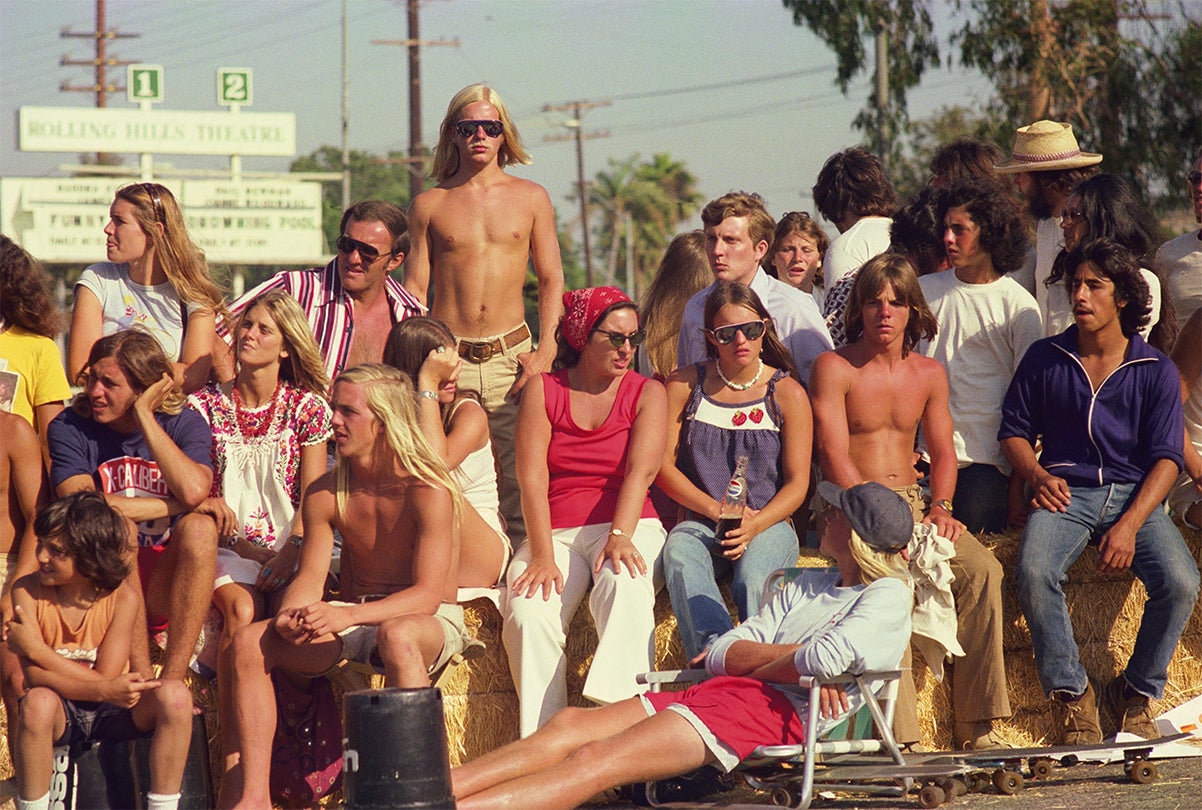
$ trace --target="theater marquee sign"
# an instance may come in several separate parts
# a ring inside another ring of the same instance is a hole
[[[296,123],[294,113],[269,113],[124,109],[73,107],[22,107],[19,111],[19,147],[22,151],[145,153],[195,155],[232,155],[290,157],[296,153]]]

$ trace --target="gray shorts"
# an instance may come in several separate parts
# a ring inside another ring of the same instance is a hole
[[[444,637],[442,649],[428,671],[432,673],[447,662],[451,657],[461,652],[474,638],[466,628],[463,607],[457,604],[442,603],[433,616],[442,628]],[[378,625],[364,626],[350,626],[338,634],[342,642],[342,658],[372,666],[382,672],[382,665],[377,652],[376,638],[379,629]],[[346,606],[353,603],[332,601],[332,605]]]
[[[81,751],[94,742],[106,741],[115,742],[152,736],[152,731],[142,732],[134,724],[130,710],[110,703],[71,700],[60,697],[66,717],[65,730],[61,737],[53,742],[55,746],[69,745],[73,753]]]

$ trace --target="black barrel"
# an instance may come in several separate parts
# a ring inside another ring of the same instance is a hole
[[[212,776],[207,729],[204,714],[193,715],[190,747],[181,784],[179,810],[207,810],[216,806],[212,785]],[[150,765],[150,738],[135,740],[132,753],[138,793],[141,800],[141,807],[147,806],[147,796],[151,785]]]
[[[382,810],[454,808],[455,802],[451,790],[450,769],[441,692],[437,688],[393,689],[353,691],[344,695],[344,806],[358,810]]]

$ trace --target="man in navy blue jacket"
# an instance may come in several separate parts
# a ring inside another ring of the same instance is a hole
[[[1099,573],[1131,572],[1143,582],[1148,594],[1137,640],[1125,670],[1105,691],[1120,718],[1121,730],[1147,738],[1158,736],[1148,702],[1163,695],[1168,665],[1194,605],[1199,585],[1199,571],[1182,537],[1161,506],[1183,463],[1183,421],[1177,372],[1169,359],[1143,341],[1137,331],[1149,319],[1148,291],[1133,255],[1111,239],[1099,239],[1082,245],[1070,258],[1066,281],[1076,323],[1059,335],[1036,342],[1023,358],[1006,395],[998,438],[1010,462],[1033,490],[1032,511],[1024,531],[1016,575],[1021,606],[1029,626],[1042,686],[1064,709],[1064,744],[1101,742],[1096,699],[1078,655],[1062,587],[1068,569],[1089,544],[1097,544]],[[1033,447],[1038,439],[1044,448],[1037,460]]]

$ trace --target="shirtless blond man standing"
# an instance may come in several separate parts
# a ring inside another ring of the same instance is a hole
[[[235,724],[236,740],[226,754],[220,807],[271,807],[269,783],[276,705],[270,673],[273,667],[311,677],[324,674],[345,658],[371,664],[384,673],[386,687],[428,688],[429,674],[472,640],[464,625],[462,608],[455,604],[460,496],[445,466],[420,435],[413,384],[397,370],[380,365],[365,365],[345,371],[334,383],[332,425],[339,458],[334,469],[310,486],[303,501],[306,532],[297,574],[285,590],[277,616],[238,631],[233,642],[234,716],[219,721]],[[339,601],[322,601],[336,529],[342,536]]]
[[[442,124],[432,169],[440,185],[416,196],[409,211],[411,252],[405,266],[404,286],[424,304],[433,297],[431,314],[448,325],[457,339],[458,352],[465,362],[458,381],[459,389],[478,392],[488,416],[494,451],[500,465],[499,496],[510,537],[517,542],[525,537],[514,470],[514,431],[519,393],[531,376],[550,370],[555,353],[555,328],[562,314],[563,277],[554,212],[547,191],[536,183],[506,174],[504,166],[532,162],[499,95],[485,84],[467,86],[452,98]],[[532,335],[525,321],[523,289],[530,259],[537,279],[540,337],[537,350],[532,350]]]
[[[958,620],[957,637],[966,655],[952,668],[955,745],[970,748],[998,747],[991,721],[1010,716],[1002,649],[1001,565],[951,514],[956,484],[957,458],[953,442],[947,378],[941,363],[914,352],[917,341],[934,337],[937,324],[924,299],[914,269],[900,256],[885,253],[868,261],[858,273],[844,314],[848,345],[820,355],[813,365],[810,382],[817,445],[823,478],[845,488],[870,480],[889,486],[909,501],[917,521],[934,524],[940,535],[955,542],[955,556],[950,560],[955,580],[952,585]],[[903,679],[894,728],[899,741],[909,743],[919,740],[913,678]],[[929,496],[922,491],[914,465],[915,436],[921,425],[930,454]]]

